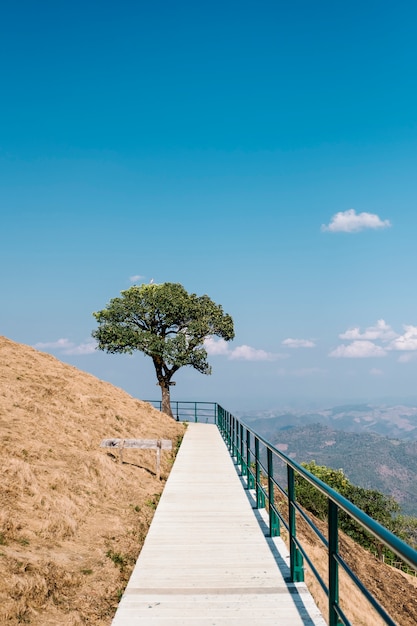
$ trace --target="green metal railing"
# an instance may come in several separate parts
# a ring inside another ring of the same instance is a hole
[[[290,573],[292,582],[303,582],[305,561],[328,599],[328,626],[353,626],[340,604],[343,600],[339,582],[339,571],[343,571],[360,591],[387,626],[398,626],[395,621],[350,567],[339,551],[339,511],[343,511],[361,527],[373,536],[413,570],[417,570],[417,551],[401,540],[295,461],[276,448],[261,436],[216,403],[204,402],[176,402],[171,403],[173,415],[178,421],[190,421],[216,424],[220,431],[236,464],[239,468],[248,489],[253,490],[257,508],[267,508],[269,520],[269,533],[272,538],[280,535],[282,526],[287,530],[290,556]],[[297,480],[300,476],[328,499],[327,533],[323,533],[297,500]],[[327,551],[327,576],[322,576],[297,534],[297,527],[302,519]],[[155,407],[161,410],[161,402],[153,401]]]
[[[328,599],[328,626],[353,626],[340,604],[339,570],[343,570],[386,624],[390,626],[398,625],[371,592],[354,572],[340,553],[339,546],[338,513],[343,511],[396,555],[413,570],[417,570],[417,552],[330,487],[292,459],[288,457],[235,417],[218,405],[217,425],[249,488],[255,491],[256,504],[258,508],[266,507],[269,514],[269,530],[271,536],[279,536],[282,524],[288,532],[289,541],[291,581],[300,583],[304,578],[304,560],[309,567]],[[297,502],[296,485],[296,476],[300,476],[327,498],[328,505],[327,536],[320,530],[315,522]],[[327,551],[328,556],[327,571],[327,580],[321,575],[297,535],[297,522],[300,518],[304,521]],[[286,472],[279,472],[275,466],[277,461],[285,468]],[[284,473],[284,485],[281,477]],[[285,501],[285,510],[281,505]]]

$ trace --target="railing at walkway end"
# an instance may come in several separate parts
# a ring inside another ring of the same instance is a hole
[[[171,409],[175,420],[185,422],[195,422],[215,424],[217,423],[218,408],[219,404],[212,402],[175,401],[171,401]],[[162,407],[162,401],[147,401],[157,409],[161,411]]]

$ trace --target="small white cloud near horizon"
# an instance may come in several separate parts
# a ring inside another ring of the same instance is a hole
[[[382,220],[378,215],[365,212],[357,214],[355,209],[350,209],[343,212],[339,212],[332,216],[330,223],[327,225],[323,224],[320,229],[324,232],[345,232],[349,233],[361,231],[365,229],[376,229],[387,228],[391,226],[390,220]]]
[[[91,354],[96,351],[97,344],[95,341],[89,340],[78,345],[66,338],[62,338],[51,342],[39,342],[33,345],[34,349],[45,350],[43,349],[56,350],[67,355],[82,355]]]
[[[227,356],[228,359],[233,360],[256,361],[273,361],[282,358],[286,358],[287,355],[272,353],[261,349],[257,349],[247,345],[242,345],[231,349],[226,341],[222,339],[216,339],[211,335],[204,340],[204,347],[209,355],[222,355]]]
[[[312,341],[313,340],[288,338],[284,340],[283,339],[282,344],[288,347],[293,349],[304,348],[313,348],[316,344]]]
[[[230,352],[229,359],[234,360],[259,361],[271,361],[276,360],[279,356],[261,349],[256,349],[247,345],[242,345],[235,348]]]
[[[97,348],[97,343],[92,341],[87,341],[89,342],[82,343],[78,345],[74,345],[74,346],[64,350],[64,354],[71,355],[84,355],[91,354],[95,352]]]
[[[32,346],[36,349],[41,349],[45,348],[54,349],[61,349],[61,350],[70,348],[76,345],[67,338],[61,338],[57,340],[49,342],[38,342]]]
[[[332,350],[329,354],[330,357],[339,358],[361,358],[384,357],[388,353],[381,347],[368,340],[357,340],[348,345],[343,344]]]
[[[142,280],[146,277],[142,275],[133,275],[129,277],[130,282],[134,283],[140,281],[138,280]]]
[[[389,341],[399,336],[383,319],[377,320],[376,326],[371,326],[365,329],[363,333],[360,332],[360,328],[358,327],[351,328],[343,333],[339,334],[339,338],[345,340],[369,340],[373,341],[378,339],[384,341]]]

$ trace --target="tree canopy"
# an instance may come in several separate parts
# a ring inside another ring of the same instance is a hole
[[[204,345],[204,340],[209,336],[217,336],[227,341],[234,339],[234,328],[231,316],[224,313],[222,307],[216,304],[206,295],[189,294],[180,283],[163,283],[161,284],[142,284],[121,292],[121,296],[111,300],[105,309],[92,313],[100,326],[91,333],[98,343],[98,349],[111,353],[131,353],[141,351],[152,359],[155,369],[157,380],[162,392],[162,411],[171,415],[170,398],[170,387],[173,383],[172,377],[182,366],[190,366],[204,374],[210,374],[211,370]]]

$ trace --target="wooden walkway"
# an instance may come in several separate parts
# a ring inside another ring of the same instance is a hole
[[[280,538],[269,539],[264,519],[260,512],[253,508],[250,495],[244,488],[225,444],[216,426],[207,424],[192,424],[188,426],[183,442],[164,490],[143,547],[114,619],[111,626],[325,626],[325,622],[303,583],[289,583],[288,553]]]

